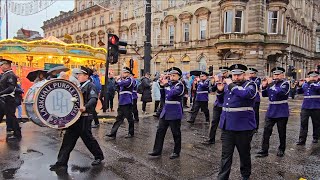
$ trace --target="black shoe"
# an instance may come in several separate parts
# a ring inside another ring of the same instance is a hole
[[[258,130],[256,128],[253,132],[254,134],[258,133]]]
[[[282,150],[278,150],[277,155],[279,157],[283,157],[284,155],[284,151]]]
[[[97,128],[101,125],[100,124],[99,124],[92,125],[92,128]]]
[[[161,154],[162,153],[153,152],[149,152],[148,155],[153,156],[160,156]]]
[[[138,121],[139,123],[139,119],[137,119],[133,121],[137,123]]]
[[[55,164],[54,165],[50,165],[50,169],[48,170],[54,171],[65,170],[69,167],[67,165],[63,165]]]
[[[189,113],[193,113],[195,111],[191,110],[189,111],[187,112]]]
[[[135,136],[133,135],[129,134],[124,137],[126,138],[133,138]]]
[[[157,114],[152,115],[157,118],[159,118],[161,116]]]
[[[188,106],[184,106],[184,108],[191,108]]]
[[[23,138],[20,136],[10,135],[12,136],[8,136],[6,139],[8,140],[19,141]]]
[[[202,144],[207,145],[215,144],[215,141],[213,140],[206,140],[202,142]]]
[[[261,150],[257,153],[256,157],[263,158],[263,157],[267,157],[268,156],[268,152],[263,150]]]
[[[116,139],[116,136],[112,134],[106,134],[107,137],[110,137],[110,139]]]
[[[313,139],[312,143],[318,143],[318,139]]]
[[[298,145],[305,145],[307,143],[304,141],[300,140],[295,144]]]
[[[180,155],[176,153],[172,153],[170,156],[170,159],[175,159],[179,157]]]
[[[102,163],[102,159],[98,159],[94,160],[91,164],[92,166],[96,166],[101,164]]]
[[[247,177],[242,177],[242,180],[249,180],[251,178]]]
[[[193,124],[195,122],[191,120],[187,120],[187,122]]]

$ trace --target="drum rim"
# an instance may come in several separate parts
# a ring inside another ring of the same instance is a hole
[[[42,117],[38,111],[37,107],[38,103],[37,98],[38,97],[40,92],[47,84],[52,83],[58,81],[63,81],[69,84],[75,88],[78,91],[80,99],[80,107],[84,105],[84,102],[83,95],[80,88],[75,85],[75,84],[70,81],[63,79],[53,79],[48,81],[39,88],[35,94],[35,101],[33,105],[35,110],[36,115],[37,115],[41,122],[45,124],[48,127],[56,129],[64,129],[69,127],[75,123],[80,117],[82,113],[79,110],[78,112],[74,119],[67,123],[69,125],[63,126],[65,127],[60,127],[60,128],[56,126],[49,123],[44,119]]]

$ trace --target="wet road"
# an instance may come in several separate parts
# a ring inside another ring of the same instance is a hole
[[[168,130],[164,146],[163,155],[159,158],[152,158],[148,157],[147,153],[152,150],[158,121],[150,115],[140,119],[139,123],[135,124],[136,131],[135,138],[131,139],[125,139],[124,137],[127,133],[127,123],[123,124],[119,130],[118,135],[116,140],[107,140],[104,135],[111,130],[112,122],[102,122],[101,126],[97,129],[93,129],[93,133],[102,147],[105,157],[103,165],[98,167],[91,167],[92,156],[80,139],[79,139],[75,149],[71,154],[69,164],[68,173],[63,172],[57,173],[49,171],[49,165],[54,163],[61,143],[60,131],[47,128],[41,128],[29,122],[22,125],[23,131],[23,139],[19,142],[6,142],[5,137],[5,128],[3,124],[0,127],[1,131],[0,135],[0,179],[24,179],[28,180],[43,179],[49,180],[53,179],[140,179],[216,179],[219,170],[221,151],[220,131],[218,129],[216,144],[209,146],[201,144],[208,133],[209,125],[204,122],[204,117],[203,113],[199,113],[196,123],[190,126],[185,120],[190,117],[187,112],[182,125],[182,150],[180,159],[170,160],[169,157],[173,149],[173,140],[170,130]],[[287,148],[285,157],[281,158],[276,156],[278,141],[278,134],[276,128],[271,138],[269,156],[266,158],[260,159],[255,157],[255,153],[259,151],[261,143],[264,122],[262,120],[259,131],[254,137],[252,143],[252,179],[267,180],[271,179],[275,180],[280,179],[293,180],[303,177],[309,179],[320,179],[320,144],[312,144],[312,128],[310,123],[309,134],[306,146],[299,147],[295,145],[298,137],[299,129],[299,116],[301,100],[290,100],[291,115],[287,130]],[[239,158],[237,151],[235,151],[230,179],[240,179]],[[261,112],[260,117],[264,117],[265,112],[267,108],[267,104],[264,99],[261,105]],[[153,104],[150,104],[149,110],[153,108]]]

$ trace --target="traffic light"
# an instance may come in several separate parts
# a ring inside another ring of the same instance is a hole
[[[131,70],[133,70],[134,64],[134,60],[132,59],[130,59],[129,64]]]
[[[293,66],[291,65],[289,65],[288,69],[287,76],[291,77],[292,76]]]
[[[108,51],[107,60],[111,63],[109,64],[114,64],[118,62],[119,54],[126,54],[127,52],[125,46],[127,46],[127,42],[121,41],[119,41],[119,37],[113,34],[108,34]],[[122,47],[118,47],[120,46],[124,46],[124,48]]]
[[[211,66],[213,65],[209,66],[209,76],[213,76],[213,66]]]

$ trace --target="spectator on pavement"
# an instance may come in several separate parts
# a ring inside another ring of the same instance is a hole
[[[77,77],[77,74],[74,73],[78,70],[76,69],[77,68],[73,69],[71,74],[69,78],[69,82],[70,81],[76,85],[78,87],[80,87],[80,83],[76,77]]]
[[[160,103],[160,99],[161,95],[160,94],[160,90],[159,77],[156,76],[154,80],[153,79],[152,90],[152,95],[155,102],[154,112],[156,113],[159,105]]]
[[[148,71],[142,79],[141,78],[141,83],[140,85],[142,90],[142,94],[141,101],[143,102],[142,107],[143,114],[147,114],[146,110],[146,106],[148,102],[152,102],[152,95],[151,97],[152,93],[151,90],[152,86],[152,82],[150,78],[150,74]]]
[[[185,87],[186,85],[185,90],[185,94],[183,98],[183,107],[185,108],[189,108],[188,104],[187,106],[188,97],[188,93],[191,89],[191,86],[189,82],[190,74],[191,73],[187,72],[183,74],[183,77],[182,82],[183,80]]]
[[[116,83],[113,73],[109,73],[106,95],[105,103],[108,103],[106,104],[107,110],[108,112],[112,112],[114,111],[113,108],[113,102],[116,90]]]

